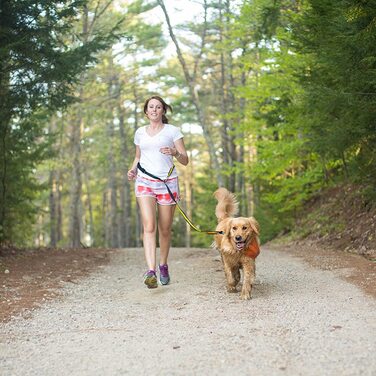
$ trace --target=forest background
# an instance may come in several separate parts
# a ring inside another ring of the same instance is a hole
[[[0,2],[0,243],[27,246],[78,247],[83,246],[127,247],[141,246],[141,225],[131,183],[126,175],[134,156],[133,136],[136,129],[147,123],[142,110],[145,98],[158,93],[174,108],[169,121],[182,129],[190,160],[188,167],[176,165],[181,175],[182,206],[193,222],[206,229],[215,227],[213,190],[223,185],[238,195],[241,215],[254,215],[261,224],[263,242],[290,230],[311,200],[332,187],[352,185],[367,205],[375,205],[376,176],[376,1],[278,0],[123,1],[119,0],[38,1],[24,0]],[[211,241],[207,236],[193,232],[178,213],[174,219],[173,246],[208,246]]]

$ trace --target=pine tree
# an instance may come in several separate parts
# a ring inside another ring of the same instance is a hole
[[[71,35],[72,26],[85,1],[39,1],[33,0],[15,1],[5,0],[0,3],[0,183],[0,242],[9,241],[18,243],[26,240],[36,209],[32,201],[40,187],[34,176],[36,164],[47,156],[49,149],[43,126],[48,116],[52,111],[65,106],[72,102],[74,98],[71,94],[72,86],[77,80],[79,73],[86,69],[87,65],[95,60],[94,53],[106,47],[113,37],[112,33],[105,35],[98,35],[86,44],[80,43],[77,35]]]

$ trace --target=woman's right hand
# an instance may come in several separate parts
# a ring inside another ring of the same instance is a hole
[[[129,181],[135,180],[137,175],[137,171],[136,170],[132,170],[132,169],[128,171],[127,176]]]

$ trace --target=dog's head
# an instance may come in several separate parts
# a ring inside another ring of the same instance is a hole
[[[240,217],[238,218],[231,218],[228,222],[225,235],[229,238],[227,239],[234,244],[234,248],[238,251],[243,251],[254,238],[259,235],[259,226],[256,220],[252,217],[247,218],[245,217]]]

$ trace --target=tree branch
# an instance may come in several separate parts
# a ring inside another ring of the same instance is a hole
[[[201,38],[201,42],[200,51],[195,61],[193,72],[193,79],[195,82],[197,75],[197,71],[199,63],[203,54],[204,46],[205,48],[207,29],[207,8],[208,8],[206,0],[204,0],[204,5],[203,3],[204,9],[204,28],[202,32]]]

